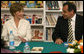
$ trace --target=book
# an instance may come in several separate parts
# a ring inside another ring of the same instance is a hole
[[[32,29],[32,41],[43,41],[43,29],[38,29],[40,28],[36,29]]]
[[[47,17],[46,17],[49,24],[50,26],[51,24],[49,17],[48,15]]]
[[[54,16],[54,15],[51,14],[46,16],[47,24],[49,23],[50,26],[54,26],[56,24],[56,20]]]
[[[54,26],[55,24],[53,20],[52,15],[50,14],[51,26]]]
[[[42,15],[37,15],[35,14],[31,15],[33,14],[27,15],[26,13],[25,19],[31,23],[29,24],[42,24]]]
[[[52,36],[51,33],[51,29],[48,29],[48,41],[51,41]]]
[[[12,3],[10,4],[16,3],[16,1],[8,1]]]
[[[48,29],[46,29],[46,40],[48,40]]]
[[[36,7],[39,8],[43,8],[43,1],[36,1]]]
[[[62,1],[58,1],[59,6],[59,10],[62,10],[63,6],[63,5]]]
[[[8,3],[10,2],[6,1],[1,1],[1,8],[8,8]]]
[[[59,10],[59,5],[58,1],[47,1],[46,4],[48,8],[48,10]]]
[[[27,4],[26,3],[28,2],[24,1],[20,1],[20,3],[24,6],[22,7],[27,8]]]
[[[29,1],[29,4],[36,2],[34,1]]]
[[[28,17],[25,17],[28,22],[29,20],[30,25],[32,21],[32,19]]]
[[[3,24],[10,19],[12,19],[9,17],[11,16],[7,14],[3,14],[2,16],[1,14],[1,18],[2,24]]]
[[[26,6],[27,4],[27,8],[30,8],[29,1],[27,1]]]
[[[29,1],[29,8],[35,8],[35,4],[36,6],[35,2],[36,1]]]
[[[56,20],[54,15],[51,15],[52,19],[54,23],[55,26],[57,21],[58,20]]]
[[[20,3],[26,8],[43,8],[43,1],[1,1],[1,8],[10,8],[11,4],[16,3]]]
[[[38,24],[42,24],[42,15],[36,15],[35,19],[35,23]]]
[[[46,24],[48,27],[49,23],[47,19],[47,16],[46,19]]]
[[[43,37],[43,29],[38,30],[40,31],[40,32],[39,36],[42,37]]]
[[[79,1],[80,3],[80,10],[83,10],[83,1]]]
[[[46,40],[50,42],[52,41],[52,28],[47,28],[46,31]]]

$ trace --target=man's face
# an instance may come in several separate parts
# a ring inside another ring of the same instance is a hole
[[[66,19],[71,18],[72,14],[72,11],[68,11],[68,5],[66,5],[63,7],[63,11],[62,14],[65,20]]]

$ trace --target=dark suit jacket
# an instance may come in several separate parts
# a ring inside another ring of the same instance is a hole
[[[52,35],[52,38],[55,43],[55,40],[58,38],[61,38],[65,43],[67,41],[68,33],[68,20],[63,18],[63,16],[60,16],[58,19],[57,23],[54,29],[54,31]],[[80,41],[78,40],[82,39],[83,31],[83,16],[81,16],[77,14],[76,16],[75,29],[75,36],[76,40]]]

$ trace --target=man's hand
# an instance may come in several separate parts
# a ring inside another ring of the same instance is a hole
[[[55,43],[58,44],[62,44],[63,42],[60,38],[58,39],[56,39]]]
[[[18,36],[22,42],[26,42],[27,41],[23,38],[19,36]]]

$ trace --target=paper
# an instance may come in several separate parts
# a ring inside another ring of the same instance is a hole
[[[33,47],[31,51],[31,53],[41,53],[43,49],[43,47]]]
[[[33,47],[33,49],[38,49],[36,50],[41,49],[43,50],[43,47]]]

